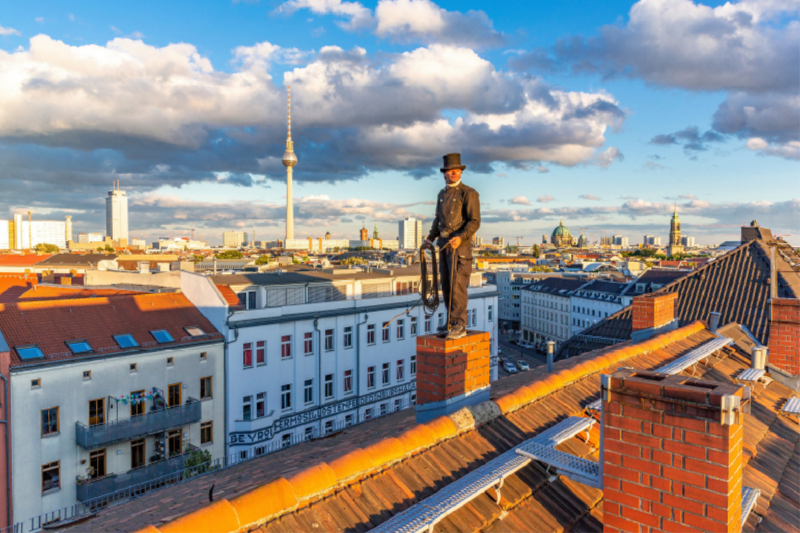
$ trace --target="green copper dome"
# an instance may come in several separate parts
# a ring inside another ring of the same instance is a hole
[[[571,233],[568,228],[563,225],[563,220],[561,220],[559,226],[553,231],[552,236],[553,237],[571,238]]]

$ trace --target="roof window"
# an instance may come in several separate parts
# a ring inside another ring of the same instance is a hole
[[[174,342],[174,340],[167,330],[154,330],[150,331],[151,335],[154,337],[159,344]]]
[[[189,334],[189,335],[193,337],[206,335],[205,334],[205,333],[200,327],[196,326],[188,326],[183,329]]]
[[[20,359],[25,360],[40,358],[44,358],[44,354],[38,346],[34,345],[27,346],[14,347]]]
[[[121,349],[125,349],[140,346],[137,342],[132,336],[131,334],[122,334],[118,335],[113,336],[115,340]]]
[[[91,352],[94,350],[92,348],[86,340],[77,340],[75,341],[67,341],[66,344],[74,354],[79,354]]]

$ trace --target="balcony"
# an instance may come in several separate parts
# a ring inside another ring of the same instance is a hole
[[[158,480],[161,485],[165,482],[159,479],[183,469],[190,454],[182,454],[169,459],[160,461],[132,470],[122,473],[109,475],[99,478],[85,481],[77,484],[77,501],[83,502],[125,489],[133,486],[142,485],[143,492],[155,487],[144,487],[147,482]]]
[[[129,440],[154,434],[201,421],[201,402],[190,397],[185,404],[165,409],[151,411],[142,415],[91,426],[76,422],[76,443],[84,449],[91,449],[117,442]]]

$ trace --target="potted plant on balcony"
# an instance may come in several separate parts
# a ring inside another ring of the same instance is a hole
[[[84,482],[86,478],[82,475],[80,475],[80,474],[76,476],[76,482],[78,485],[82,485]]]

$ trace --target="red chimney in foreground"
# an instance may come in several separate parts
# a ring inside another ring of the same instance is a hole
[[[687,531],[731,532],[740,530],[742,484],[742,452],[743,432],[742,401],[743,389],[740,385],[625,369],[621,369],[603,380],[603,448],[604,532]]]
[[[634,297],[632,311],[632,323],[633,331],[664,327],[675,319],[675,302],[678,298],[678,293],[664,293],[662,294],[650,294]]]
[[[800,375],[800,299],[782,298],[772,298],[771,305],[770,330],[768,344],[769,351],[768,362],[773,366],[795,377]]]

